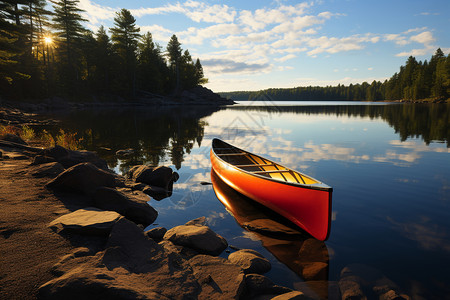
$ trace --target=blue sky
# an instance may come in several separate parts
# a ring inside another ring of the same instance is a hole
[[[319,86],[368,82],[389,78],[404,64],[410,54],[418,60],[428,60],[439,46],[447,56],[450,51],[450,0],[380,0],[376,1],[360,0],[333,0],[301,1],[268,0],[250,1],[208,1],[192,0],[182,1],[130,0],[80,0],[80,8],[86,11],[84,15],[89,21],[85,26],[96,32],[100,25],[110,28],[114,26],[113,21],[116,12],[123,8],[130,10],[142,32],[151,32],[156,42],[165,48],[172,34],[176,34],[184,50],[188,49],[194,60],[199,57],[209,82],[206,86],[216,92],[315,85]]]

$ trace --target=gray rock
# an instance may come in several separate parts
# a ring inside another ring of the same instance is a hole
[[[207,226],[185,225],[181,225],[168,230],[164,236],[164,239],[172,241],[174,244],[189,247],[201,253],[213,255],[219,255],[222,251],[226,249],[228,245],[227,241],[222,237],[214,232]]]
[[[239,299],[244,290],[245,283],[244,280],[244,274],[240,268],[234,264],[228,263],[226,259],[219,257],[214,257],[206,255],[198,255],[186,262],[192,268],[194,275],[201,287],[201,291],[197,298],[202,299]]]
[[[90,208],[80,209],[74,212],[62,216],[56,219],[49,224],[49,227],[58,232],[65,230],[82,234],[97,235],[108,235],[114,225],[121,217],[118,213],[110,211],[105,211],[92,207]]]
[[[46,187],[52,189],[68,192],[72,192],[88,194],[93,194],[98,187],[115,187],[115,177],[112,173],[102,170],[90,163],[81,163],[66,170],[48,183],[47,183]]]
[[[256,251],[249,249],[244,249],[231,253],[227,259],[232,263],[239,265],[243,269],[246,274],[253,273],[262,274],[267,272],[271,270],[271,265],[269,261]]]
[[[60,163],[56,162],[52,162],[48,163],[43,163],[32,169],[32,175],[36,177],[49,177],[53,178],[57,176],[65,170],[63,166]]]
[[[145,233],[148,237],[154,239],[152,240],[160,241],[162,240],[164,236],[167,231],[167,229],[163,227],[158,227],[145,231]]]
[[[147,226],[154,222],[158,214],[156,210],[146,202],[150,199],[144,195],[137,195],[130,193],[124,193],[112,188],[104,187],[100,187],[94,192],[93,199],[94,206],[98,207],[104,210],[110,210],[115,211],[126,217],[128,219],[139,224]]]

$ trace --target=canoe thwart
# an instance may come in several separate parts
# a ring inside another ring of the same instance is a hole
[[[240,165],[236,164],[237,165],[233,165],[240,168],[245,167],[258,167],[275,166],[279,166],[276,164],[244,164]]]
[[[291,171],[289,170],[272,170],[268,171],[247,171],[254,174],[258,174],[275,173],[291,173]]]
[[[249,155],[246,153],[240,152],[242,153],[216,153],[216,155],[221,156],[228,156],[243,155]]]

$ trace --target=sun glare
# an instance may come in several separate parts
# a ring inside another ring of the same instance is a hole
[[[43,38],[45,39],[44,40],[45,44],[49,44],[53,43],[53,39],[51,37],[47,36]]]

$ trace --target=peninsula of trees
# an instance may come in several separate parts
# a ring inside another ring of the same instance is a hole
[[[141,91],[164,95],[178,92],[207,82],[199,58],[194,62],[188,50],[183,51],[176,35],[172,36],[165,50],[153,40],[150,32],[141,34],[130,11],[123,9],[116,13],[113,27],[108,30],[101,26],[95,34],[82,25],[84,21],[78,0],[50,0],[53,10],[49,12],[46,0],[9,0],[0,2],[0,96],[11,99],[36,99],[57,96],[76,98],[93,95],[101,96],[116,95],[129,99],[134,97]]]
[[[290,88],[274,88],[258,91],[247,91],[229,92],[219,93],[224,97],[230,98],[234,100],[252,100],[263,99],[268,96],[271,100],[299,101],[306,100],[343,100],[368,101],[391,100],[412,100],[433,99],[437,100],[450,98],[450,53],[447,57],[439,47],[429,61],[418,61],[412,56],[409,57],[405,66],[401,66],[399,72],[394,74],[390,79],[383,82],[378,81],[374,81],[370,84],[366,82],[360,84],[356,84],[320,87],[321,86],[314,86]]]

